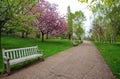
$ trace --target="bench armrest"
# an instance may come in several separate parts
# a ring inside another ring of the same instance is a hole
[[[38,50],[38,53],[40,53],[44,55],[44,50]]]
[[[44,50],[37,50],[39,51],[37,52],[42,54],[42,61],[44,61]]]
[[[8,61],[10,60],[10,58],[5,56],[3,56],[3,60]]]

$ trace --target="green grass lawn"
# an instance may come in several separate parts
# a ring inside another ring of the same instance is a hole
[[[108,44],[99,43],[95,42],[96,47],[97,46],[101,53],[104,58],[104,59],[109,66],[113,72],[113,74],[118,78],[116,79],[120,79],[120,43]]]
[[[46,42],[41,42],[41,40],[36,38],[22,38],[14,36],[8,36],[10,37],[4,36],[2,36],[2,48],[6,49],[19,48],[23,47],[36,46],[37,45],[38,46],[40,50],[44,50],[45,52],[45,57],[47,57],[55,54],[59,52],[69,48],[72,47],[72,43],[70,41],[63,39],[65,40],[61,39],[63,40],[59,39],[49,39],[44,41]],[[0,72],[3,71],[3,67],[1,63],[2,63],[2,57],[0,54]]]

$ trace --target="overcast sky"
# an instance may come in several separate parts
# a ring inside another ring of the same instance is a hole
[[[50,2],[50,3],[54,3],[58,5],[58,11],[62,14],[66,15],[67,13],[67,7],[70,6],[72,12],[78,11],[81,10],[83,11],[85,16],[86,16],[87,21],[85,21],[84,25],[83,29],[84,28],[87,34],[87,31],[89,31],[90,27],[90,21],[91,23],[90,16],[92,14],[91,11],[90,12],[87,6],[87,4],[78,2],[78,0],[46,0]]]

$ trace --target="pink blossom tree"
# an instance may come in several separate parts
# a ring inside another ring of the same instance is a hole
[[[44,37],[46,33],[47,36],[48,34],[57,35],[63,34],[67,32],[67,25],[64,17],[60,15],[57,11],[57,5],[55,4],[50,4],[48,1],[44,0],[40,0],[40,2],[37,6],[33,12],[34,13],[39,13],[39,16],[37,16],[37,20],[36,21],[38,22],[36,22],[38,26],[38,30],[41,32],[42,36],[42,41],[44,41]]]

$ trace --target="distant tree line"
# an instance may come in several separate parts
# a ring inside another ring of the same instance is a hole
[[[107,43],[105,42],[109,42],[112,43],[116,41],[120,41],[119,38],[120,40],[120,0],[93,0],[90,2],[87,1],[89,0],[80,0],[78,1],[89,3],[89,6],[91,10],[93,13],[93,20],[92,25],[94,27],[90,30],[91,38],[92,40]]]

